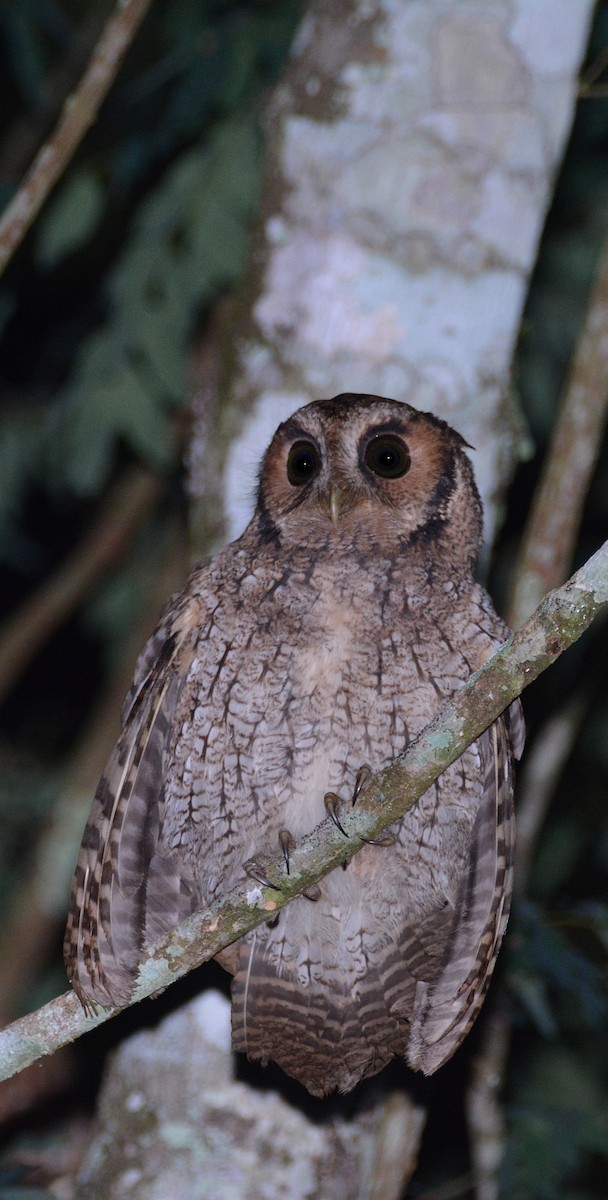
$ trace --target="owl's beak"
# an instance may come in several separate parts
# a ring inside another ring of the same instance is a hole
[[[330,517],[333,524],[336,525],[342,513],[347,506],[347,494],[345,489],[341,488],[334,484],[330,484],[328,496],[328,504]]]

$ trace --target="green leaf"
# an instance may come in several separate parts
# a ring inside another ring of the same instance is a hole
[[[105,478],[116,442],[121,438],[137,454],[160,470],[168,469],[172,460],[173,446],[167,417],[152,390],[143,383],[139,373],[124,361],[108,378],[100,380],[87,394],[87,403],[81,403],[79,397],[64,411],[58,451],[63,459],[65,481],[79,494],[88,495],[97,490]]]
[[[556,1046],[528,1058],[517,1075],[512,1103],[508,1106],[509,1140],[504,1166],[501,1194],[512,1200],[563,1200],[566,1177],[578,1173],[584,1155],[590,1153],[605,1156],[608,1150],[608,1110],[601,1080],[594,1065],[587,1062],[582,1055]]]
[[[608,995],[602,974],[592,959],[571,944],[567,934],[577,926],[557,928],[536,904],[519,902],[515,910],[508,950],[509,985],[543,1034],[548,1037],[557,1032],[558,1024],[599,1029],[608,1017]],[[568,913],[559,913],[563,921],[568,920]]]
[[[101,219],[105,206],[105,193],[97,176],[90,170],[82,170],[69,176],[47,208],[39,223],[36,253],[37,263],[46,268],[52,268],[63,258],[76,250],[92,236]]]

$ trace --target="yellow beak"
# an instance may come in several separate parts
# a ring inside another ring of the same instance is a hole
[[[340,516],[346,505],[346,492],[335,484],[331,484],[329,490],[329,511],[331,520],[333,524],[337,524]]]

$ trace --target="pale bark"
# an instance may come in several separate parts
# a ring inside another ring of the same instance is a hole
[[[222,387],[219,444],[229,443],[223,474],[227,536],[239,534],[250,515],[258,459],[279,421],[308,400],[352,390],[390,396],[445,417],[476,448],[472,457],[485,508],[488,541],[523,437],[510,389],[510,366],[528,283],[575,102],[576,80],[593,6],[590,0],[484,0],[351,0],[338,6],[327,0],[311,5],[295,40],[292,62],[272,100],[267,122],[269,149],[261,224],[254,254],[255,268],[239,316]],[[203,507],[217,507],[217,450],[214,446],[212,479],[206,487],[200,446],[192,491]],[[199,440],[206,445],[209,435],[206,421]]]

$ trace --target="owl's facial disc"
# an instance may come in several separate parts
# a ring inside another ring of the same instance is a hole
[[[287,449],[285,470],[293,501],[288,509],[297,508],[314,497],[335,528],[345,515],[373,495],[390,503],[395,499],[389,494],[410,470],[412,460],[409,446],[400,428],[383,424],[367,430],[365,436],[357,442],[353,440],[345,455],[343,446],[325,445],[299,429]]]
[[[372,559],[380,554],[402,553],[405,544],[448,546],[453,561],[461,561],[468,570],[479,549],[481,511],[469,461],[463,453],[463,438],[439,419],[403,403],[376,396],[350,393],[305,405],[280,425],[264,458],[260,475],[258,524],[264,536],[338,555],[343,548],[350,555],[355,544]]]

